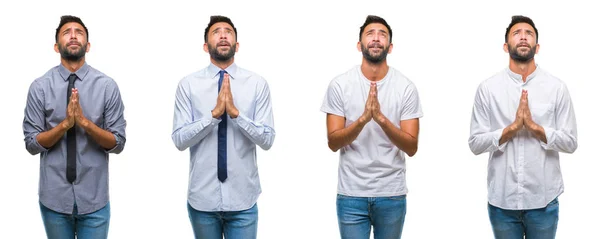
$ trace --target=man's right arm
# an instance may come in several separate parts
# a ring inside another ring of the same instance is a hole
[[[34,81],[29,88],[26,105],[24,113],[23,128],[25,145],[28,152],[33,155],[46,151],[54,145],[63,136],[66,131],[63,122],[52,129],[46,131],[45,115],[44,110],[44,93],[39,81]]]
[[[335,152],[341,148],[353,142],[358,136],[368,121],[361,117],[356,121],[351,124],[347,127],[345,127],[345,117],[327,113],[327,125],[328,145],[331,150]]]
[[[478,155],[485,152],[490,152],[498,150],[503,151],[508,141],[515,135],[518,130],[513,123],[505,128],[493,130],[492,131],[490,119],[491,111],[488,104],[488,100],[489,93],[484,85],[480,85],[477,91],[472,112],[472,116],[470,130],[470,136],[468,141],[470,149],[475,155]]]
[[[193,108],[190,95],[189,88],[185,81],[182,81],[179,85],[176,93],[175,102],[172,139],[178,150],[182,151],[193,145],[197,144],[209,134],[214,128],[218,126],[220,119],[213,118],[211,112],[205,112],[205,118],[195,119],[193,116]]]

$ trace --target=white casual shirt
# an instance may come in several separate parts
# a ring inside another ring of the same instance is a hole
[[[408,192],[405,181],[405,153],[395,146],[377,123],[371,120],[364,127],[356,139],[350,144],[341,148],[338,173],[338,193],[343,195],[359,197],[379,197],[404,195]],[[363,114],[371,83],[361,72],[360,66],[356,66],[332,80],[323,101],[321,111],[327,113],[345,117],[345,126],[347,127],[355,121]],[[377,81],[378,97],[382,113],[398,128],[401,120],[407,120],[422,117],[421,105],[415,85],[407,78],[398,71],[390,67],[388,72],[382,80]]]
[[[563,181],[560,169],[558,152],[573,153],[577,147],[577,135],[575,115],[570,96],[566,86],[562,81],[536,66],[536,70],[523,83],[522,76],[511,71],[507,68],[481,83],[477,91],[473,107],[469,143],[471,151],[477,155],[489,151],[488,170],[488,199],[490,204],[500,208],[514,210],[524,210],[540,208],[544,207],[563,192]],[[547,140],[547,144],[540,141],[530,132],[525,129],[520,130],[515,136],[499,146],[499,142],[504,128],[514,122],[521,95],[523,89],[527,90],[529,106],[533,121],[544,128]]]

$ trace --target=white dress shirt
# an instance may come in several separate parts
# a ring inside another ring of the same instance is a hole
[[[188,196],[188,202],[195,209],[201,211],[239,211],[251,208],[256,202],[261,191],[256,158],[256,145],[266,150],[272,146],[275,135],[274,124],[269,87],[264,79],[258,75],[232,64],[226,70],[230,77],[230,85],[234,103],[239,112],[239,116],[234,119],[227,117],[227,167],[228,177],[224,182],[220,182],[217,177],[217,164],[218,124],[222,120],[213,118],[211,112],[216,104],[218,92],[219,68],[211,64],[206,68],[187,76],[180,81],[176,94],[172,138],[175,145],[180,151],[190,147],[190,170]]]
[[[523,82],[522,76],[511,71],[507,68],[480,84],[475,97],[470,130],[469,145],[472,152],[477,155],[489,151],[488,172],[488,199],[490,204],[500,208],[514,210],[524,210],[542,208],[564,191],[559,161],[559,152],[573,153],[577,147],[577,133],[574,109],[566,86],[562,81],[536,66],[536,70]],[[523,89],[527,90],[529,106],[533,121],[543,127],[546,135],[547,143],[540,141],[530,132],[523,128],[512,138],[499,146],[499,142],[504,128],[514,122],[521,95]]]

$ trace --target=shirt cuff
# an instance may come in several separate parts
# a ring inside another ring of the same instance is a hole
[[[32,136],[31,145],[36,152],[44,152],[49,150],[40,144],[39,143],[37,139],[37,135],[40,133],[37,133]]]
[[[543,149],[548,150],[552,150],[552,146],[554,141],[553,135],[554,137],[555,131],[555,130],[551,128],[541,126],[544,130],[546,138],[546,143],[540,140],[540,144]]]
[[[111,153],[115,151],[119,146],[120,145],[122,144],[122,140],[114,133],[113,132],[113,137],[114,137],[116,142],[114,147],[108,150],[105,150],[106,153]]]
[[[493,132],[492,136],[493,138],[493,145],[495,149],[494,151],[496,150],[501,152],[505,152],[504,151],[508,142],[508,140],[502,144],[500,146],[499,143],[502,136],[502,132],[505,130],[502,128]]]
[[[234,118],[231,118],[232,121],[240,126],[241,128],[246,129],[250,122],[250,119],[246,117],[246,116],[241,113],[243,112],[239,112],[238,117]]]

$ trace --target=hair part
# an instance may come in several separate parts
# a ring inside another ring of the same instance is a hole
[[[386,20],[378,16],[374,15],[368,15],[364,23],[360,28],[359,37],[359,42],[362,38],[362,35],[366,27],[370,24],[374,23],[378,23],[383,25],[388,29],[389,33],[389,41],[391,44],[392,40],[392,30],[391,28],[386,21]]]
[[[89,33],[87,28],[80,18],[75,16],[67,15],[63,15],[65,16],[61,16],[61,19],[59,25],[56,30],[55,36],[55,40],[58,44],[58,38],[59,32],[62,27],[63,26],[68,23],[74,22],[80,24],[85,29],[86,35],[86,37],[89,41]]]
[[[204,33],[204,37],[205,43],[208,42],[208,32],[209,30],[214,24],[222,22],[229,24],[233,28],[235,35],[235,39],[237,42],[237,30],[232,22],[230,18],[223,16],[219,15],[215,15],[210,17],[210,20],[206,28]]]
[[[528,17],[520,15],[514,15],[516,16],[512,16],[512,19],[509,25],[506,30],[505,37],[505,43],[508,43],[508,36],[511,28],[515,25],[519,23],[524,23],[528,24],[534,28],[535,34],[536,43],[538,43],[539,36],[538,31],[538,29],[536,28],[534,23],[532,19]]]

